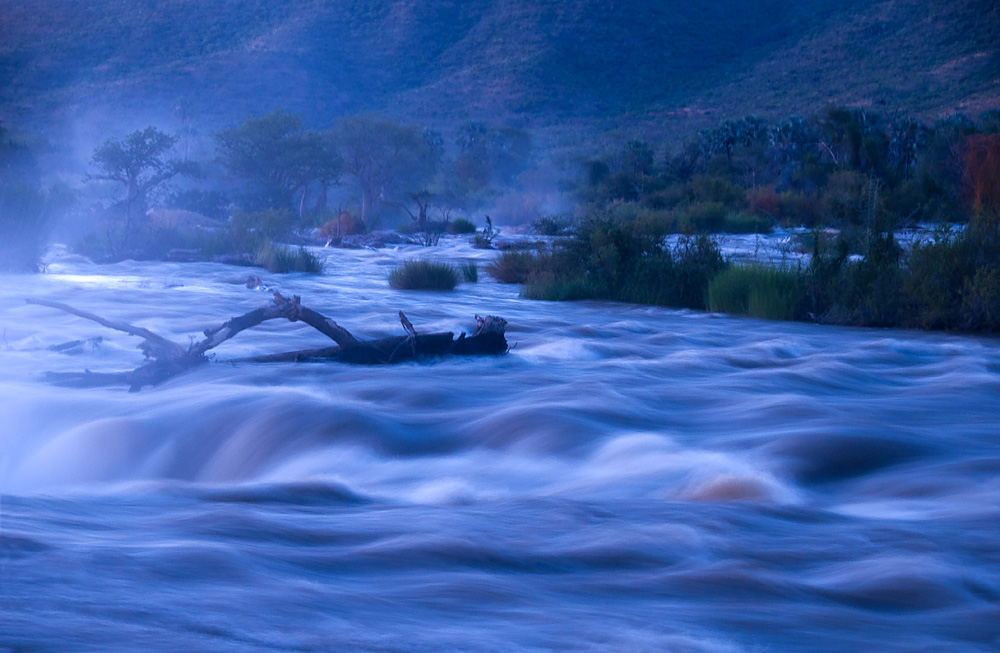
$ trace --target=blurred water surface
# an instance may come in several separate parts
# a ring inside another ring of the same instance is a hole
[[[439,247],[369,251],[315,250],[328,261],[323,276],[267,276],[265,281],[364,337],[402,334],[396,313],[403,309],[420,332],[474,330],[476,313],[507,318],[510,355],[375,368],[328,364],[226,364],[247,355],[327,345],[323,336],[300,324],[269,322],[222,345],[213,363],[138,394],[122,388],[66,389],[45,383],[42,371],[127,370],[142,362],[136,339],[25,301],[28,296],[62,302],[143,326],[183,343],[207,327],[268,302],[268,293],[245,288],[248,270],[213,264],[123,263],[102,267],[59,253],[43,276],[3,276],[0,297],[0,650],[167,650],[507,651],[512,650],[729,651],[996,651],[1000,645],[1000,353],[996,340],[940,334],[787,324],[599,302],[550,303],[521,300],[515,288],[483,280],[447,294],[391,291],[384,278],[406,257],[485,262],[492,255],[450,238]],[[104,339],[60,352],[49,347],[98,336]]]

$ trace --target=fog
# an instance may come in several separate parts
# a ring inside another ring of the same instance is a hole
[[[700,3],[638,0],[326,1],[0,0],[0,650],[397,651],[951,651],[979,653],[1000,649],[1000,444],[997,439],[1000,309],[1000,93],[996,32],[1000,11],[975,0],[940,3],[820,0]],[[502,318],[508,349],[497,356],[452,345],[426,353],[421,337],[468,344],[486,316]],[[396,343],[390,356],[352,360],[342,329],[359,339]]]

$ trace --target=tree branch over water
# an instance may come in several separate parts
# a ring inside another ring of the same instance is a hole
[[[240,333],[271,319],[286,319],[292,322],[302,321],[336,342],[335,346],[239,359],[235,362],[297,362],[313,360],[325,360],[367,365],[392,364],[449,355],[500,355],[508,350],[505,334],[506,320],[495,316],[476,317],[477,330],[468,338],[464,332],[456,339],[451,332],[419,334],[406,316],[400,311],[399,316],[407,335],[370,340],[360,340],[333,320],[301,304],[300,296],[285,297],[275,291],[272,303],[232,318],[218,326],[204,330],[204,338],[185,347],[150,331],[127,323],[107,319],[62,303],[28,298],[27,303],[56,309],[144,339],[139,346],[148,360],[133,371],[109,373],[48,373],[46,378],[56,383],[73,387],[89,387],[127,384],[132,392],[148,385],[155,385],[208,361],[206,353]]]

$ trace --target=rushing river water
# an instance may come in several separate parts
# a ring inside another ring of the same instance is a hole
[[[2,277],[0,306],[0,649],[22,650],[643,651],[996,651],[1000,646],[1000,351],[995,340],[939,334],[787,324],[599,302],[551,303],[520,300],[517,288],[482,280],[445,294],[389,290],[385,274],[405,257],[487,261],[490,255],[453,239],[439,247],[372,251],[317,250],[328,262],[323,276],[265,276],[265,281],[364,337],[402,334],[395,314],[402,309],[420,331],[473,330],[475,313],[504,316],[513,350],[506,356],[380,367],[316,363],[227,364],[240,356],[327,345],[323,336],[301,324],[268,322],[219,347],[214,363],[137,394],[124,388],[66,389],[45,383],[43,371],[124,370],[140,364],[137,339],[51,309],[24,304],[27,296],[60,301],[148,328],[180,342],[269,300],[268,293],[244,287],[249,270],[213,264],[124,263],[102,267],[62,254],[43,275]],[[104,340],[59,352],[53,345],[99,336]]]

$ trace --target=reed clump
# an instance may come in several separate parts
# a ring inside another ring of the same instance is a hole
[[[458,282],[458,272],[450,265],[436,262],[417,260],[408,260],[390,272],[388,280],[391,287],[398,290],[428,290],[449,291],[454,289]]]

